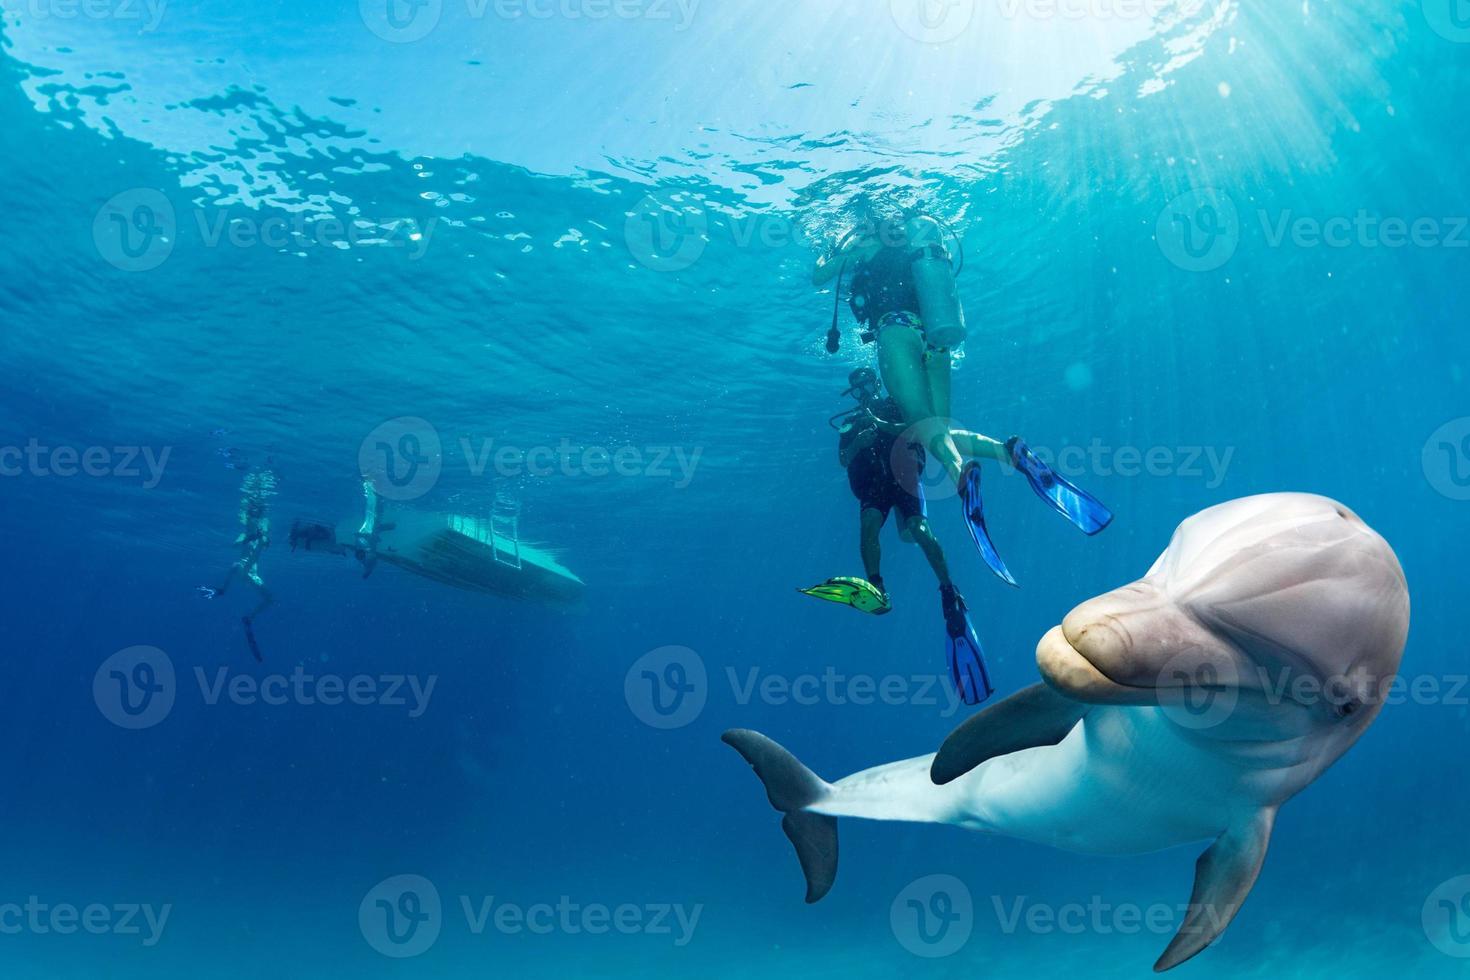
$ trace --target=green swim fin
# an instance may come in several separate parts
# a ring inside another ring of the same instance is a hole
[[[811,588],[797,590],[804,594],[827,601],[850,606],[859,611],[873,615],[883,615],[892,611],[892,605],[886,594],[871,583],[863,579],[850,577],[835,577]]]

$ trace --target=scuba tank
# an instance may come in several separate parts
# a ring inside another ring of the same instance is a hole
[[[919,239],[911,243],[916,249],[911,267],[914,286],[919,300],[919,312],[928,344],[936,349],[951,350],[963,343],[967,335],[964,313],[959,299],[955,273],[950,256],[943,243],[939,223],[932,219],[922,219]]]

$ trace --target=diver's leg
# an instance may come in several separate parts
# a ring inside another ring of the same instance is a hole
[[[880,532],[887,518],[886,512],[870,507],[863,507],[861,514],[861,554],[867,580],[881,587],[881,553]]]
[[[933,455],[953,481],[959,482],[963,460],[949,433],[947,418],[936,413],[929,386],[928,371],[924,363],[924,341],[920,333],[901,324],[893,324],[880,330],[878,340],[880,369],[886,387],[903,412],[907,423],[914,428],[916,437]]]
[[[947,351],[926,351],[924,357],[924,367],[935,415],[947,419],[951,418],[952,396],[952,355]]]
[[[951,418],[952,356],[949,352],[930,351],[926,357],[925,368],[936,416],[947,419]],[[988,459],[1010,463],[1010,457],[1004,443],[987,436],[957,428],[951,430],[950,437],[958,452],[965,458]]]
[[[908,519],[907,526],[916,543],[924,553],[941,586],[951,586],[952,582],[943,549],[924,516],[916,515]]]
[[[265,586],[257,568],[252,564],[247,568],[241,569],[248,584],[256,590],[260,598],[256,606],[246,618],[252,620],[271,606],[275,600],[269,589]]]
[[[940,418],[951,418],[952,355],[948,352],[931,351],[926,355],[925,367],[935,412]],[[966,458],[988,459],[1009,462],[1009,456],[1003,443],[987,436],[956,428],[951,430],[950,436],[958,452]]]
[[[1005,444],[988,436],[964,430],[955,429],[950,434],[957,448],[967,458],[989,459],[1009,463],[1011,462]]]
[[[248,616],[252,620],[273,605],[274,601],[273,594],[264,585],[258,585],[258,591],[260,595],[260,600]]]
[[[221,596],[228,592],[241,568],[239,562],[231,565],[225,577],[218,588],[214,590],[215,597]]]

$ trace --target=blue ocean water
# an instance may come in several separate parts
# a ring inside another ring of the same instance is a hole
[[[1043,509],[1019,480],[991,481],[991,527],[1024,589],[993,582],[970,547],[954,503],[935,488],[933,517],[1005,694],[1035,681],[1035,641],[1077,603],[1141,576],[1185,516],[1235,496],[1300,489],[1341,499],[1394,544],[1411,583],[1415,617],[1403,673],[1426,687],[1385,712],[1347,757],[1282,812],[1262,878],[1232,927],[1179,975],[1214,977],[1462,976],[1470,947],[1462,762],[1470,724],[1460,565],[1470,512],[1467,304],[1470,194],[1462,128],[1470,78],[1470,12],[1463,2],[861,2],[264,3],[6,0],[0,25],[0,147],[8,164],[0,242],[5,684],[0,957],[12,977],[988,976],[1147,974],[1187,902],[1197,848],[1098,859],[939,827],[844,822],[839,883],[822,904],[803,906],[800,872],[753,776],[717,736],[734,725],[769,732],[827,778],[931,751],[967,711],[946,698],[940,613],[921,556],[885,532],[885,574],[898,608],[881,620],[818,605],[794,588],[860,570],[856,515],[827,425],[852,369],[874,363],[848,317],[840,354],[823,351],[833,295],[809,284],[810,265],[869,203],[923,204],[957,229],[967,261],[959,282],[974,333],[955,374],[955,415],[973,430],[1026,436],[1113,506],[1116,525],[1089,541]],[[402,570],[292,553],[289,524],[361,515],[360,474],[386,432],[426,470],[402,471],[405,509],[487,516],[500,498],[519,502],[520,532],[586,581],[585,600],[571,611],[455,590]],[[281,479],[261,573],[277,601],[255,624],[265,662],[252,660],[238,621],[254,601],[244,588],[204,601],[234,559],[242,478],[267,467]],[[111,699],[109,658],[133,648],[173,677],[170,703],[141,718]],[[902,921],[907,898],[937,875],[964,913],[937,946]],[[650,701],[642,667],[673,659],[688,689]]]

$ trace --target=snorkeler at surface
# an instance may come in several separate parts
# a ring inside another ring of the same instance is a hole
[[[860,551],[867,579],[838,577],[802,592],[815,597],[846,605],[879,616],[893,609],[880,572],[881,551],[880,533],[893,509],[898,511],[900,537],[919,546],[938,579],[946,628],[948,663],[957,689],[967,704],[979,704],[993,693],[979,640],[970,622],[964,600],[953,585],[943,551],[929,525],[921,478],[925,454],[922,447],[907,440],[896,402],[881,397],[881,384],[875,371],[866,367],[852,372],[846,394],[858,400],[857,408],[840,416],[838,457],[848,476],[850,488],[860,504]]]
[[[869,223],[851,232],[833,252],[818,261],[812,280],[818,286],[837,278],[835,303],[840,305],[842,274],[852,268],[850,306],[863,329],[864,342],[876,342],[882,378],[902,414],[906,436],[929,452],[956,486],[970,533],[986,562],[1004,582],[1017,584],[989,538],[980,486],[980,459],[1004,461],[1026,475],[1037,495],[1088,535],[1099,533],[1113,518],[1105,506],[1055,473],[1016,436],[1004,444],[992,438],[956,429],[951,423],[952,351],[967,338],[967,330],[951,258],[940,222],[924,214],[911,214],[902,218]],[[836,310],[828,339],[828,351],[835,354],[840,342]]]
[[[253,610],[241,619],[251,653],[257,661],[264,660],[253,631],[254,619],[273,604],[274,597],[264,584],[259,571],[259,563],[262,553],[269,548],[271,529],[269,514],[269,500],[278,494],[278,478],[272,470],[268,467],[248,473],[242,484],[239,517],[242,529],[234,542],[239,549],[239,559],[231,566],[219,588],[199,587],[199,593],[210,600],[226,594],[237,577],[243,577],[258,593],[261,598]]]

